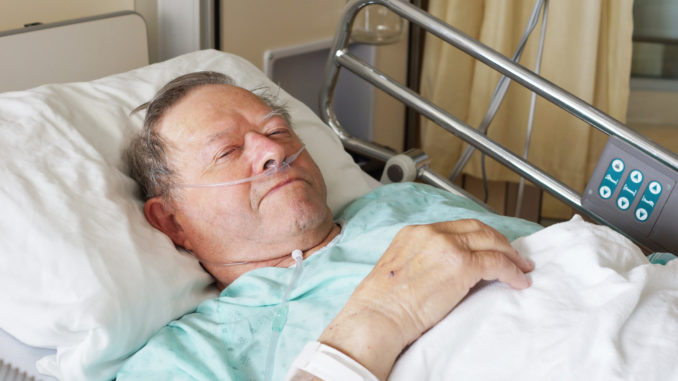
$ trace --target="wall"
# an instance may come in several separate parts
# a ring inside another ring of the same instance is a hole
[[[263,67],[263,52],[268,49],[303,43],[330,37],[334,34],[336,25],[346,0],[325,0],[321,1],[301,0],[287,0],[283,1],[273,0],[221,0],[221,46],[223,50],[235,53],[245,58],[261,68]],[[307,14],[311,17],[301,17]]]
[[[158,27],[158,0],[134,0],[134,8],[136,12],[140,13],[146,22],[149,48],[149,62],[154,63],[160,61],[159,56]]]
[[[321,1],[303,0],[222,0],[220,5],[221,19],[221,49],[242,56],[263,70],[263,57],[266,50],[316,41],[333,37],[346,0],[325,0]],[[389,146],[398,150],[402,149],[404,136],[404,106],[381,93],[376,96],[373,134],[375,142]],[[377,50],[376,63],[378,68],[404,84],[406,76],[406,57],[407,53],[406,32],[404,30],[403,39],[397,44],[380,46]]]
[[[678,106],[678,88],[671,91],[660,91],[638,85],[634,83],[636,79],[632,79],[632,85],[629,97],[629,104],[626,122],[628,126],[675,153],[678,154]]]
[[[62,1],[52,0],[48,1],[42,0],[0,0],[0,31],[22,28],[25,24],[35,22],[49,23],[113,12],[125,10],[134,10],[134,0],[60,0]]]
[[[631,88],[627,117],[627,125],[674,152],[678,154],[678,85],[678,78],[650,78],[632,77],[630,82]],[[678,41],[678,3],[674,0],[635,0],[634,5],[634,36],[651,37]],[[643,74],[658,76],[668,71],[675,72],[676,60],[670,61],[661,59],[669,45],[655,43],[642,45],[634,44],[634,57],[633,68]],[[648,55],[653,58],[660,58],[655,60],[647,59]],[[665,70],[668,66],[673,70]]]
[[[634,15],[634,34],[645,36],[652,36],[670,38],[678,38],[678,3],[674,0],[635,0],[633,9]]]

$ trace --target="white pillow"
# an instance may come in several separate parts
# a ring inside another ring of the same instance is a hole
[[[78,380],[110,379],[124,360],[142,345],[161,326],[195,308],[200,301],[218,294],[210,278],[193,259],[177,250],[168,238],[148,225],[143,215],[141,200],[135,198],[137,186],[125,173],[122,152],[131,134],[141,127],[143,112],[129,117],[130,111],[153,96],[162,85],[179,75],[198,70],[213,70],[228,74],[241,86],[252,89],[264,85],[277,89],[257,68],[239,57],[226,53],[210,50],[188,54],[172,60],[90,82],[41,86],[32,90],[0,94],[0,206],[0,243],[2,250],[0,257],[0,327],[29,345],[57,348],[56,356],[49,356],[38,363],[39,370],[63,379]],[[289,106],[295,128],[322,171],[328,186],[328,202],[334,212],[370,190],[371,185],[343,149],[337,137],[304,105],[280,89],[280,99]]]

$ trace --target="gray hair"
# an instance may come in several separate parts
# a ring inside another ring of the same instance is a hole
[[[172,80],[160,89],[151,101],[137,107],[132,113],[145,109],[147,110],[142,129],[137,135],[133,137],[126,152],[126,157],[131,177],[140,185],[142,196],[145,201],[153,197],[159,196],[165,201],[171,201],[174,196],[172,189],[176,187],[178,175],[172,168],[168,157],[167,143],[155,128],[165,113],[190,92],[198,87],[206,85],[225,85],[236,86],[234,80],[225,74],[208,71],[202,71],[183,75]],[[283,117],[291,127],[291,119],[288,111],[285,106],[277,103],[276,97],[271,94],[266,87],[260,87],[251,91],[275,113]]]

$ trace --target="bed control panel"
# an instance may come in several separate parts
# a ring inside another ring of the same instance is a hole
[[[678,255],[678,192],[675,188],[678,180],[678,172],[648,156],[643,152],[618,138],[611,136],[605,147],[582,197],[582,205],[602,217],[651,249],[657,251],[667,251]]]

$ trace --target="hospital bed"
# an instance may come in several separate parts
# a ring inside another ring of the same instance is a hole
[[[678,251],[678,243],[673,237],[672,223],[678,216],[678,192],[673,191],[678,174],[678,156],[625,126],[615,119],[561,88],[414,6],[406,1],[376,1],[355,2],[347,8],[337,31],[326,69],[326,78],[320,100],[323,119],[332,127],[347,148],[359,153],[386,161],[393,156],[392,152],[379,146],[352,137],[342,126],[334,114],[332,96],[341,69],[346,69],[381,89],[533,183],[544,189],[577,211],[624,232],[637,242],[655,250]],[[399,15],[475,58],[612,137],[583,195],[577,192],[445,111],[358,58],[348,50],[351,20],[364,4],[381,4]],[[416,173],[415,177],[454,192],[453,186],[421,164],[426,161],[419,153],[418,160],[411,160],[409,173]],[[660,194],[647,208],[640,198],[624,198],[623,185],[634,189],[634,194],[651,187],[652,183]],[[643,178],[637,186],[628,174],[632,172]],[[612,167],[613,160],[626,166],[624,170],[616,171]],[[630,181],[621,185],[622,177],[628,177]],[[630,204],[625,208],[619,206],[621,202]],[[636,213],[625,213],[635,208]]]
[[[218,295],[210,279],[193,258],[176,250],[171,242],[145,222],[134,182],[127,175],[121,153],[129,136],[140,127],[142,115],[129,112],[150,98],[160,86],[180,74],[201,69],[228,72],[242,87],[276,86],[257,69],[237,56],[212,50],[196,52],[146,67],[145,47],[133,55],[142,57],[128,67],[115,67],[93,76],[58,78],[54,82],[71,82],[34,87],[37,83],[6,88],[0,96],[0,111],[2,168],[0,232],[5,249],[0,257],[0,311],[0,379],[111,379],[119,366],[161,326],[194,309],[200,301]],[[368,3],[382,4],[491,66],[596,127],[620,137],[619,147],[635,147],[625,163],[641,163],[669,179],[655,205],[670,205],[655,209],[651,222],[673,227],[660,217],[675,203],[676,157],[554,85],[402,1],[353,1],[347,6],[328,62],[326,83],[321,102],[328,128],[309,109],[279,88],[279,97],[290,107],[296,129],[322,171],[328,185],[328,202],[334,212],[380,185],[358,168],[342,147],[361,154],[398,166],[422,180],[458,194],[464,193],[426,167],[423,152],[396,155],[374,144],[353,138],[340,126],[332,111],[332,91],[339,68],[349,69],[516,171],[581,212],[622,231],[645,246],[669,245],[675,241],[657,243],[652,233],[642,236],[602,210],[587,206],[587,199],[492,141],[346,52],[352,17],[358,9]],[[539,238],[515,243],[526,251],[538,250],[537,263],[553,252],[551,244],[601,239],[616,248],[610,253],[600,253],[600,247],[568,254],[567,262],[552,254],[547,260],[567,266],[589,266],[587,253],[606,265],[577,276],[593,291],[592,274],[603,277],[618,273],[617,285],[626,279],[637,289],[664,289],[672,291],[657,297],[670,305],[676,298],[676,265],[661,273],[649,266],[638,248],[609,229],[575,220],[572,228],[560,234],[546,228]],[[430,380],[440,376],[447,368],[468,360],[467,353],[457,353],[459,361],[446,361],[444,366],[426,356],[427,348],[441,348],[441,342],[433,332],[414,344],[397,365],[392,378],[405,379],[422,371],[407,364],[427,364]],[[489,285],[494,292],[479,291],[433,331],[445,337],[478,319],[473,305],[490,315],[497,313],[481,305],[499,306],[509,302],[499,285]],[[652,317],[663,316],[663,336],[675,337],[678,315],[659,306],[642,310],[642,317],[626,323],[655,335]],[[593,186],[599,189],[618,151],[612,152]],[[563,268],[544,266],[552,271],[534,274],[551,287],[559,286],[548,279]],[[0,48],[5,41],[49,30],[39,26],[34,33],[0,35]],[[652,352],[649,357],[661,360],[675,352],[662,341],[662,353]],[[626,312],[633,309],[633,297],[625,297],[614,304]],[[25,67],[21,65],[3,69],[3,83]],[[656,304],[658,299],[636,297],[637,304]],[[571,310],[574,317],[588,317],[578,305]],[[511,370],[511,353],[504,353],[503,366]],[[657,366],[641,355],[638,366]],[[41,61],[54,68],[54,52]],[[587,342],[570,344],[572,350],[586,348]],[[549,320],[561,305],[540,316]],[[130,42],[145,41],[145,30]],[[501,312],[492,325],[501,326]],[[622,364],[630,373],[638,367]],[[83,22],[60,25],[82,27]],[[539,318],[525,316],[526,323]],[[530,353],[523,347],[518,356]],[[603,363],[612,368],[619,364]]]

